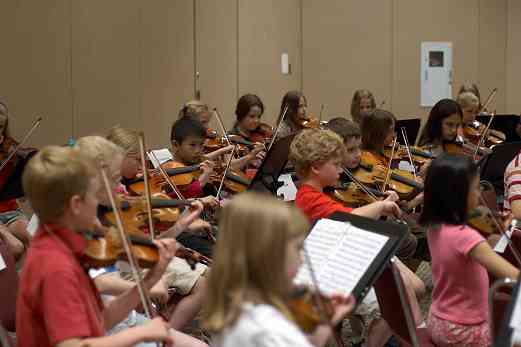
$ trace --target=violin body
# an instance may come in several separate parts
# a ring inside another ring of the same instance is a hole
[[[340,186],[335,188],[329,195],[334,199],[340,202],[346,206],[354,208],[361,207],[374,202],[374,199],[352,182],[350,182],[345,185]],[[377,190],[367,187],[366,187],[371,193],[378,197],[384,197],[384,194]]]
[[[451,154],[455,154],[467,156],[473,158],[476,152],[477,146],[469,142],[463,141],[458,139],[458,140],[450,142],[445,142],[443,145],[444,152]],[[489,148],[481,147],[477,151],[477,160],[480,160],[484,155],[488,155],[492,152]]]
[[[436,157],[429,151],[421,147],[413,146],[409,147],[413,164],[421,167]],[[391,156],[392,148],[386,147],[384,150],[384,155],[387,160],[396,160],[405,161],[409,162],[410,160],[406,147],[402,145],[400,145],[394,154],[393,159]]]
[[[486,129],[486,125],[476,120],[470,124],[463,127],[463,136],[475,145],[477,145],[483,133]],[[485,139],[484,146],[491,146],[503,143],[506,137],[504,133],[494,130],[494,132],[489,132],[485,135]]]
[[[249,140],[252,142],[264,143],[268,141],[272,138],[274,129],[273,128],[273,127],[265,123],[260,123],[258,127],[253,131],[250,134]]]
[[[482,205],[469,212],[469,216],[467,224],[477,230],[486,237],[495,234],[501,235],[502,231],[500,228],[504,222],[503,217],[499,215],[495,215],[490,209]],[[499,221],[499,226],[493,221],[495,220]]]
[[[317,302],[319,299],[315,297],[320,294],[315,293],[306,287],[297,287],[292,294],[290,299],[287,305],[297,325],[306,333],[311,333],[316,329],[319,324],[323,324],[320,313],[317,306]],[[330,305],[326,305],[327,313],[328,317],[332,315],[333,311]],[[327,302],[328,298],[321,297]]]

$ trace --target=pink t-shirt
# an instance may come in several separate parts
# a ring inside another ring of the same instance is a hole
[[[427,234],[432,261],[432,274],[434,286],[432,297],[431,313],[439,318],[462,324],[477,324],[488,320],[488,275],[486,269],[473,259],[469,254],[474,247],[486,240],[476,230],[464,225],[444,225],[438,230],[430,230]]]

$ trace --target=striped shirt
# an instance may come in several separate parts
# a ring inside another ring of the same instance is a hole
[[[521,200],[521,152],[516,155],[516,156],[508,165],[505,171],[504,178],[504,185],[505,191],[503,207],[506,212],[511,212],[511,205],[513,201],[517,200]]]

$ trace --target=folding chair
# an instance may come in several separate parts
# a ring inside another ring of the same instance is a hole
[[[410,346],[417,347],[426,347],[435,346],[430,340],[426,328],[417,328],[415,324],[410,304],[401,275],[393,260],[391,260],[390,264],[374,284],[375,289],[382,316],[393,331],[395,335]]]
[[[16,302],[18,286],[18,274],[16,268],[15,260],[13,256],[10,252],[7,245],[0,236],[0,254],[7,267],[0,271],[0,324],[9,331],[15,331],[16,311]]]
[[[501,327],[501,323],[503,320],[509,303],[512,299],[512,292],[516,282],[507,278],[495,281],[489,290],[489,305],[490,329],[492,340],[493,342],[499,335],[499,330]]]

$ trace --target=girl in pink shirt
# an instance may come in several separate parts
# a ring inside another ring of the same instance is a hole
[[[478,206],[480,193],[479,176],[476,166],[469,158],[451,155],[445,155],[433,161],[427,172],[424,194],[424,206],[419,222],[428,228],[427,236],[432,259],[432,274],[434,286],[432,294],[432,302],[427,327],[432,340],[438,346],[491,346],[491,339],[488,320],[488,271],[499,278],[507,277],[517,279],[519,271],[509,263],[494,252],[484,238],[477,231],[466,225],[468,212]]]

